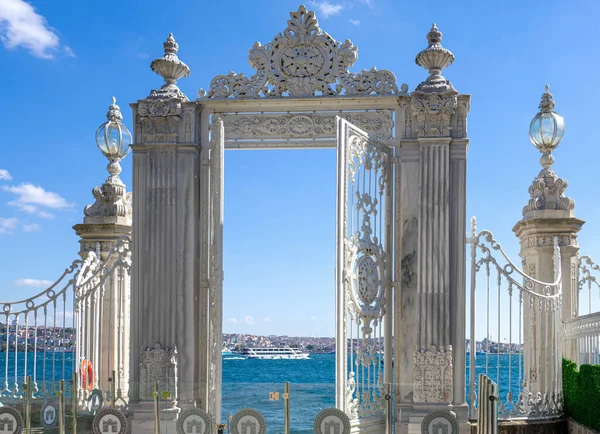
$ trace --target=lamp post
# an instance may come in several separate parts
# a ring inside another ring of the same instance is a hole
[[[96,142],[99,149],[102,153],[109,161],[107,168],[110,176],[107,180],[107,183],[123,185],[122,181],[118,178],[121,171],[120,161],[129,153],[132,140],[132,136],[128,129],[122,122],[122,115],[120,111],[120,107],[116,104],[116,99],[113,95],[112,101],[107,114],[107,122],[103,123],[97,130],[96,135]]]
[[[545,85],[545,92],[539,105],[540,110],[532,120],[529,129],[529,136],[530,140],[536,148],[542,152],[542,156],[540,162],[543,168],[546,170],[550,169],[555,160],[550,152],[556,149],[564,134],[565,128],[564,119],[554,111],[555,104],[551,93],[549,93],[549,86]]]

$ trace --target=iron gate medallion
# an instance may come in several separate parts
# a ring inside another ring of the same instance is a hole
[[[176,425],[177,434],[212,434],[214,425],[210,416],[205,412],[198,408],[189,408],[182,411],[179,416]]]
[[[56,402],[45,402],[42,407],[40,413],[40,417],[42,425],[45,429],[51,429],[56,427],[58,422],[58,415],[59,411],[58,406]]]
[[[0,407],[0,431],[4,434],[21,434],[23,430],[23,420],[21,414],[15,409],[11,407]]]
[[[266,434],[267,427],[266,422],[262,414],[254,409],[247,408],[239,411],[232,417],[230,428],[231,430],[231,434],[245,434],[249,432],[253,434]]]
[[[94,434],[125,434],[127,430],[127,420],[121,412],[112,408],[104,408],[96,414],[93,420],[92,428]]]
[[[317,434],[328,434],[332,433],[339,434],[349,434],[351,427],[349,417],[341,410],[334,408],[328,408],[330,409],[325,409],[318,414],[314,422],[314,432]]]

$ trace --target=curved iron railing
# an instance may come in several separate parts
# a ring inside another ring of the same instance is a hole
[[[562,414],[562,381],[561,377],[562,355],[562,324],[561,320],[562,284],[560,250],[558,246],[558,238],[554,238],[554,283],[542,282],[519,268],[508,256],[489,230],[477,232],[475,217],[471,221],[471,236],[466,240],[471,247],[471,298],[469,376],[469,402],[471,419],[476,419],[477,386],[476,373],[483,373],[490,378],[496,370],[494,381],[500,386],[499,415],[500,419],[515,418],[550,418]],[[477,287],[478,273],[485,286],[485,337],[479,345],[476,340]],[[550,345],[541,345],[544,339],[550,339]],[[485,359],[485,364],[477,365],[478,360]],[[495,277],[494,289],[491,276]],[[496,309],[491,310],[493,303]]]

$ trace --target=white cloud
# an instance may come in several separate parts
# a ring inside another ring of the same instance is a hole
[[[4,234],[11,233],[14,228],[16,227],[19,222],[18,219],[13,217],[14,218],[0,218],[0,234]]]
[[[373,8],[374,6],[374,1],[372,0],[359,0],[360,3],[364,4],[370,8]]]
[[[28,278],[24,278],[26,279],[21,279],[14,281],[14,285],[15,284],[19,286],[28,286],[38,288],[44,288],[49,286],[54,282],[47,280],[34,279]]]
[[[34,56],[45,59],[51,59],[58,49],[60,45],[59,38],[53,29],[49,27],[45,18],[36,12],[35,8],[29,3],[23,0],[2,0],[0,3],[0,38],[6,48],[11,49],[22,47],[26,49]],[[71,48],[65,49],[66,54],[72,53]]]
[[[255,319],[251,316],[245,316],[244,318],[244,322],[247,324],[254,324],[256,323]]]
[[[34,223],[35,224],[24,224],[22,227],[25,232],[29,232],[38,231],[41,229],[39,225]]]
[[[258,321],[265,323],[271,322],[271,321],[270,317],[265,317],[263,318],[262,318]]]
[[[317,318],[313,316],[310,317],[311,320],[315,320]]]
[[[12,178],[12,177],[8,171],[9,170],[4,169],[0,169],[0,180],[11,180]]]
[[[319,12],[316,18],[327,18],[333,15],[338,15],[342,11],[343,7],[341,4],[333,4],[326,1],[312,1],[312,6],[316,8]]]
[[[67,46],[65,46],[64,49],[64,53],[68,56],[74,58],[77,56],[75,54],[71,47]]]
[[[349,21],[352,25],[359,26],[360,26],[361,22],[359,20],[351,19],[350,17]]]
[[[230,318],[226,321],[231,322],[235,324],[239,323],[238,322],[237,318]]]
[[[29,183],[25,183],[17,186],[4,186],[0,187],[2,190],[11,192],[17,195],[17,199],[8,203],[8,204],[16,207],[23,211],[34,214],[46,218],[53,217],[52,214],[40,208],[61,209],[69,208],[73,205],[68,202],[63,197],[56,193],[47,191],[40,186]]]

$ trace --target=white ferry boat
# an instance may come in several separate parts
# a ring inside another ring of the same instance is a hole
[[[262,348],[246,348],[241,352],[249,359],[309,359],[309,354],[302,351],[301,350],[288,347],[266,347]]]

